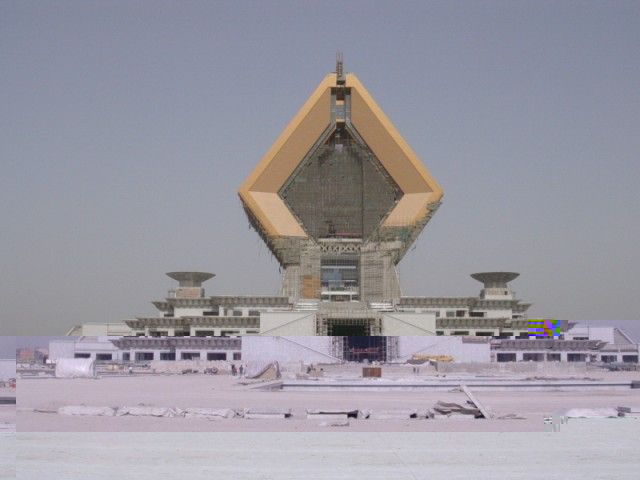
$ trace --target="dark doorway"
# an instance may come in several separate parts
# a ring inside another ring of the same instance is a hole
[[[344,360],[358,362],[371,361],[386,362],[386,337],[372,336],[348,336],[344,338]]]
[[[348,325],[344,324],[342,325],[334,325],[332,329],[332,336],[353,336],[359,338],[363,338],[368,333],[367,329],[365,325]]]
[[[371,327],[371,319],[329,319],[327,322],[327,336],[368,336],[372,334]]]

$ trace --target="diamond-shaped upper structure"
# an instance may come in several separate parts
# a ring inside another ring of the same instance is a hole
[[[367,145],[356,139],[345,124],[339,124],[326,141],[314,149],[300,165],[279,193],[287,206],[300,221],[305,231],[316,240],[332,238],[367,239],[379,225],[388,212],[392,209],[402,193],[377,160]]]
[[[340,64],[336,73],[327,75],[305,103],[239,190],[240,197],[251,222],[283,266],[298,265],[304,268],[304,255],[315,248],[321,253],[360,255],[374,248],[384,250],[391,255],[393,265],[397,264],[438,206],[443,194],[440,187],[354,74],[343,76]],[[309,280],[310,290],[317,294],[316,281]]]

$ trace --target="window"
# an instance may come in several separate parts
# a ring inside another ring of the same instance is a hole
[[[135,354],[135,358],[136,362],[149,361],[155,360],[154,359],[154,353],[152,352],[136,352]]]
[[[547,361],[552,362],[560,362],[561,360],[561,354],[557,353],[548,353],[546,357]]]
[[[329,300],[342,301],[356,300],[359,296],[359,286],[360,282],[359,267],[359,259],[351,256],[343,257],[326,257],[321,259],[321,288],[322,292]]]
[[[112,354],[107,354],[101,353],[103,354],[98,353],[100,354],[96,354],[96,361],[110,361],[114,358],[112,358]]]
[[[218,311],[203,311],[203,316],[217,316],[219,315]]]
[[[537,362],[545,360],[544,359],[544,354],[540,353],[523,353],[523,361],[533,361]]]
[[[242,316],[242,310],[233,310],[232,314],[234,317],[238,317]]]
[[[569,353],[568,355],[567,353],[567,358],[568,362],[585,362],[586,360],[586,354]]]
[[[168,332],[166,331],[155,331],[150,333],[150,336],[155,337],[164,337],[168,335]]]
[[[127,353],[123,353],[123,361],[125,362],[129,362],[130,360],[130,353],[126,352]]]
[[[241,352],[234,352],[233,355],[233,360],[241,360]]]
[[[497,362],[515,362],[516,360],[516,354],[514,353],[498,353],[497,356]]]
[[[475,317],[473,318],[479,317],[483,317],[485,316],[485,312],[482,312],[470,311],[469,314],[470,317]]]
[[[625,363],[637,363],[639,362],[639,358],[638,355],[623,355],[622,360]]]
[[[74,358],[91,358],[91,354],[89,353],[75,353]]]
[[[238,335],[238,331],[234,330],[222,330],[221,332],[221,336],[236,336]]]
[[[161,352],[160,355],[160,360],[170,361],[174,361],[176,360],[176,356],[175,352]]]
[[[208,353],[207,354],[207,360],[211,361],[222,360],[226,360],[227,356],[226,353],[222,352],[210,352]]]
[[[465,315],[466,311],[464,310],[457,310],[456,313],[456,317],[465,317]]]
[[[249,310],[248,315],[249,316],[258,316],[260,315],[260,311],[258,310]]]
[[[436,335],[438,336],[442,336],[444,335],[444,331],[440,330],[438,330],[437,332],[436,330]]]
[[[195,336],[199,337],[203,337],[214,336],[215,334],[213,330],[198,330],[200,331],[196,331],[196,335]]]
[[[490,337],[493,336],[493,332],[476,332],[476,336],[486,337]]]
[[[589,340],[589,339],[588,335],[587,337],[583,336],[576,336],[572,338],[574,339],[572,340]]]
[[[601,355],[601,361],[605,363],[612,363],[617,362],[617,355]]]
[[[467,336],[469,335],[469,331],[453,331],[452,334],[454,335]]]
[[[184,360],[195,360],[200,359],[200,353],[198,352],[182,352],[181,355],[181,359]]]
[[[455,317],[455,311],[446,311],[446,316],[447,318],[451,318]]]

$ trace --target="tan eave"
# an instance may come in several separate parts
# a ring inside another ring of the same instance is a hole
[[[351,121],[355,128],[402,191],[404,195],[384,222],[383,226],[398,226],[412,224],[426,215],[428,203],[439,202],[443,195],[442,189],[392,123],[359,80],[354,74],[347,74],[346,85],[351,88]]]
[[[293,236],[306,237],[306,234],[277,193],[318,139],[329,126],[331,119],[330,111],[331,105],[331,88],[335,86],[336,74],[330,74],[325,77],[268,151],[241,187],[239,193],[242,200],[270,236]]]

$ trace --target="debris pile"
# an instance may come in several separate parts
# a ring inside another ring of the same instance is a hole
[[[63,358],[65,359],[60,359],[56,362],[55,371],[55,378],[95,378],[96,372],[95,361],[89,358]]]
[[[280,368],[278,362],[272,362],[265,365],[260,366],[251,364],[247,365],[247,370],[245,376],[247,379],[262,380],[273,380],[280,379],[281,375]]]
[[[635,406],[629,407],[625,406],[621,406],[617,408],[618,414],[621,417],[640,419],[640,406]]]
[[[433,408],[434,412],[440,417],[435,418],[440,418],[444,416],[449,417],[456,415],[467,415],[472,416],[475,418],[483,418],[481,411],[470,401],[466,401],[471,406],[466,406],[455,403],[438,401]]]

